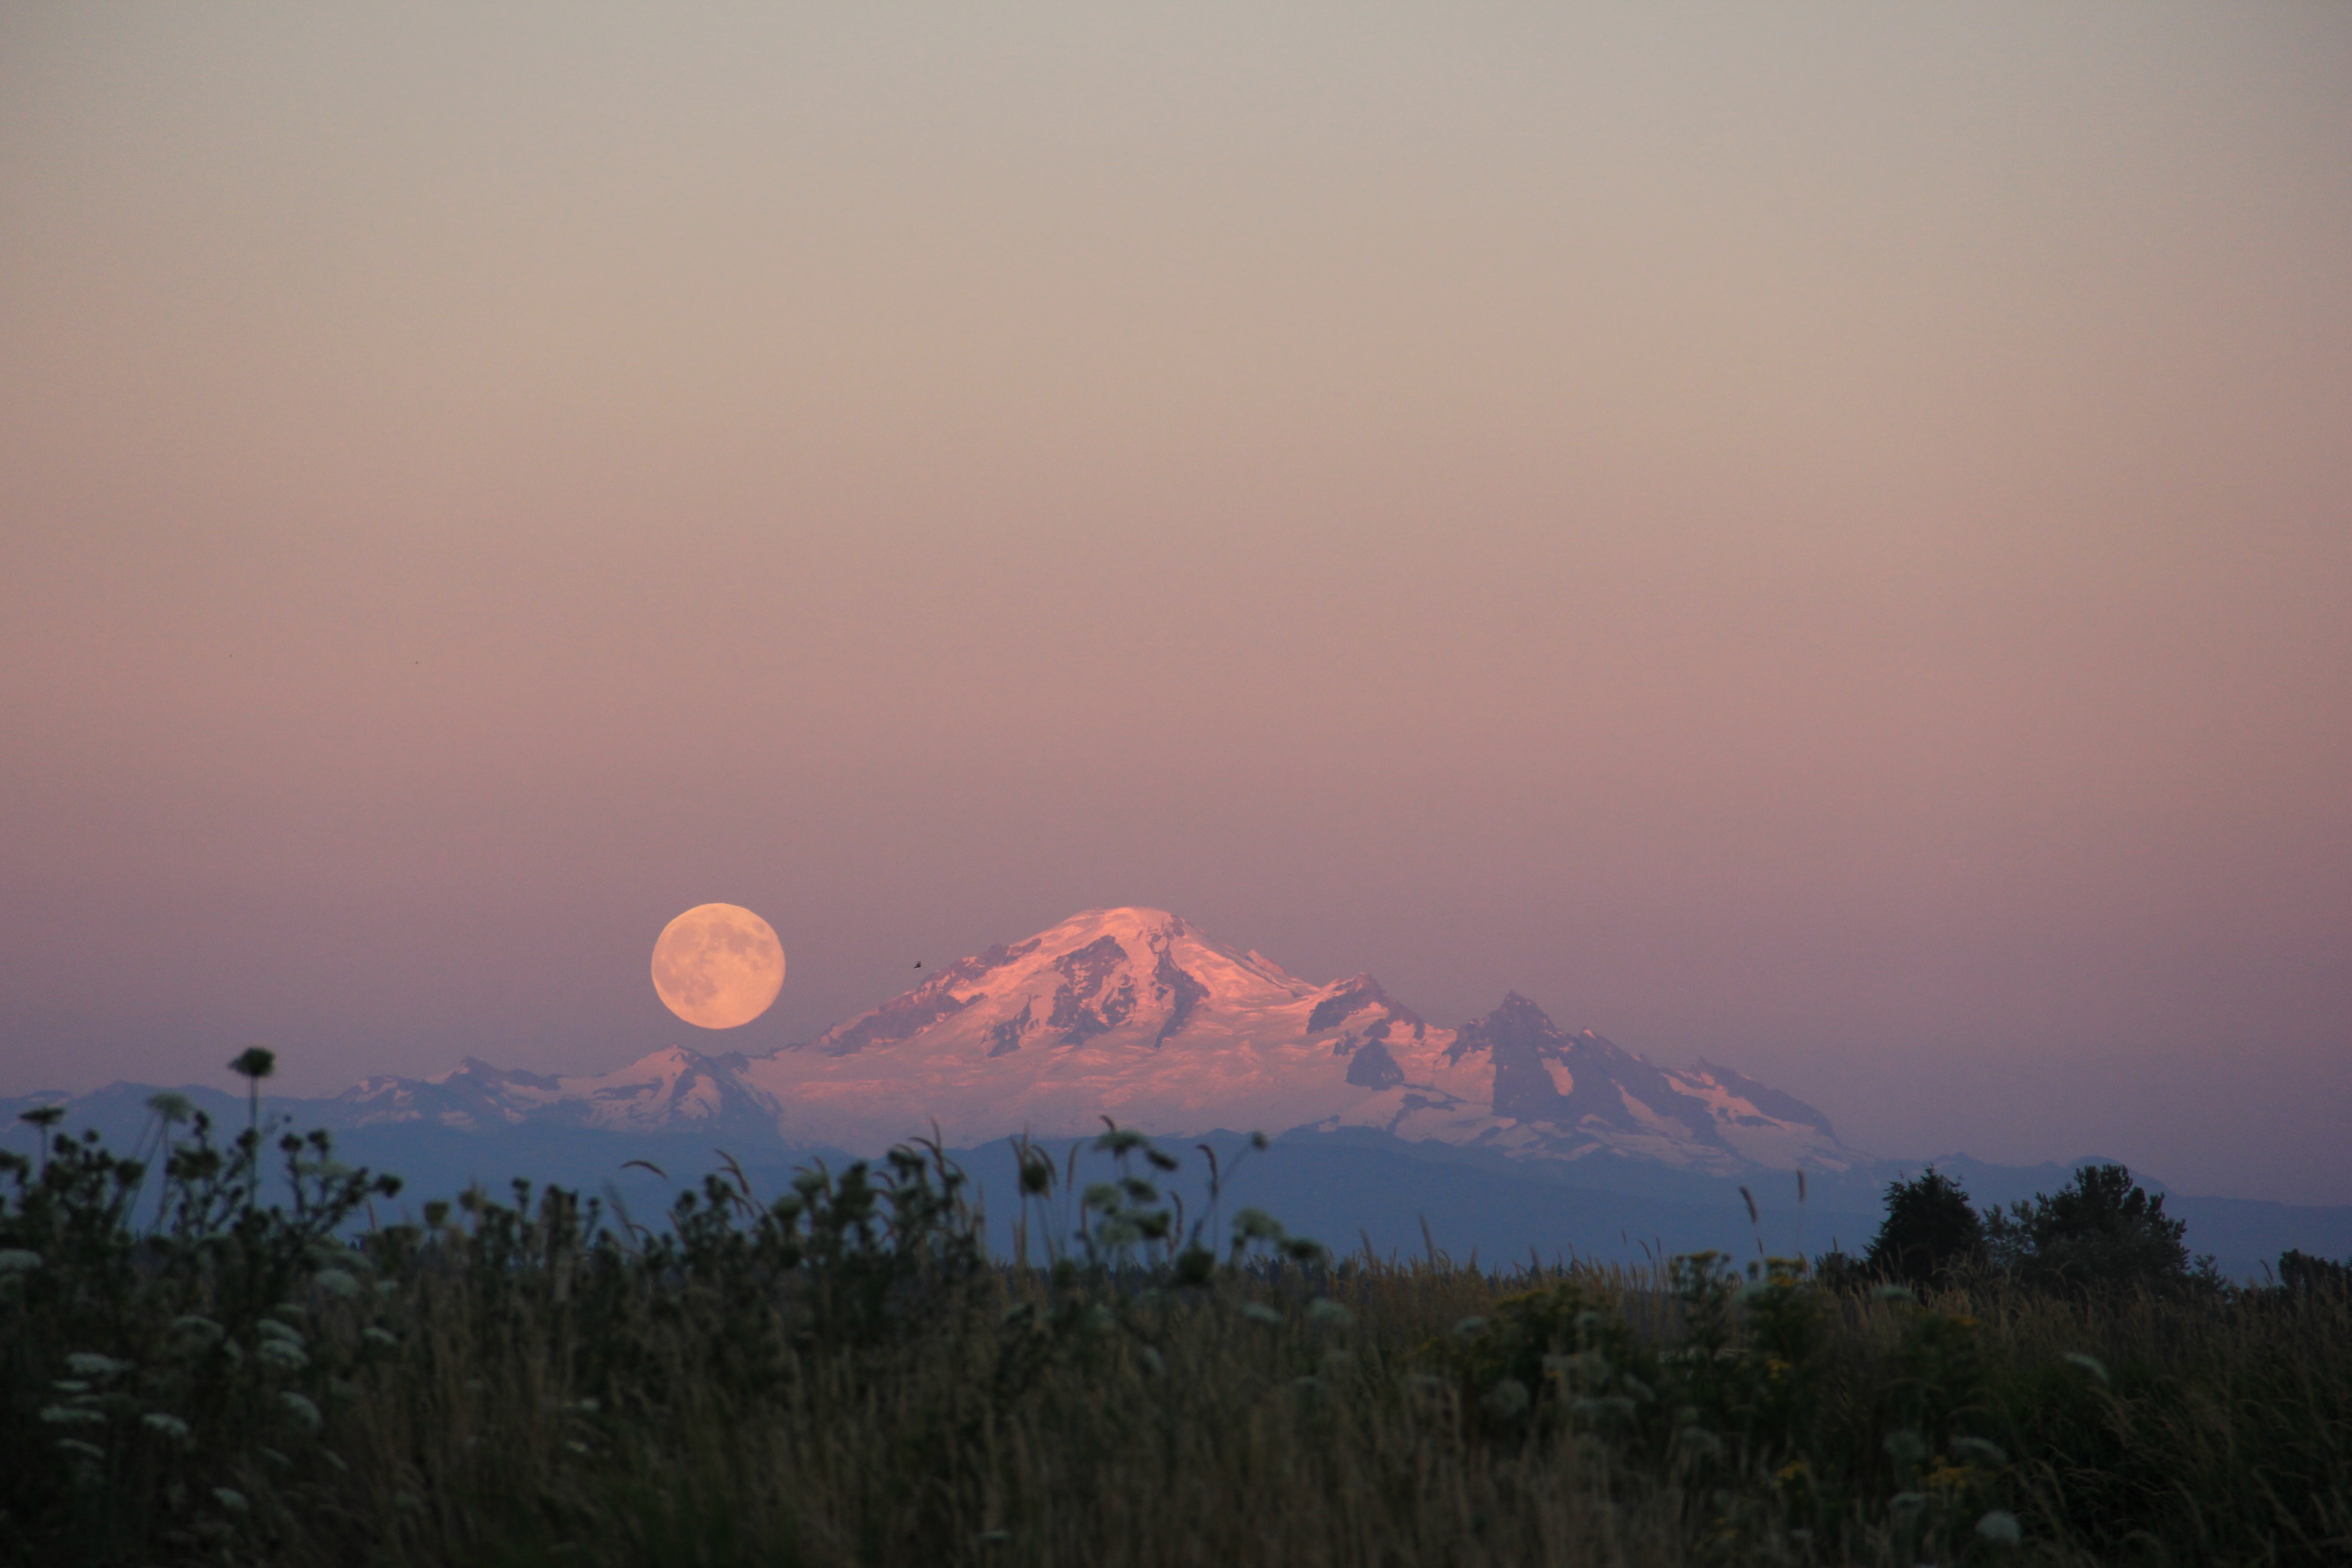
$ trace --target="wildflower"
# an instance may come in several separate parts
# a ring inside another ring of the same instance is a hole
[[[101,1411],[83,1406],[68,1405],[50,1405],[40,1410],[40,1420],[54,1425],[103,1425],[107,1418]]]
[[[1475,1336],[1484,1331],[1487,1325],[1487,1320],[1482,1316],[1470,1316],[1461,1320],[1454,1325],[1454,1331],[1459,1337],[1467,1338]]]
[[[1140,1132],[1115,1128],[1094,1140],[1094,1148],[1118,1155],[1123,1155],[1149,1142]]]
[[[1976,1535],[1990,1543],[2000,1546],[2015,1546],[2021,1541],[2021,1528],[2016,1517],[2008,1510],[1996,1509],[1989,1511],[1979,1520],[1975,1528]]]
[[[270,1319],[261,1319],[256,1324],[256,1331],[264,1340],[287,1342],[299,1347],[302,1342],[301,1333],[286,1324]]]
[[[1918,1463],[1927,1456],[1927,1447],[1917,1432],[1905,1427],[1890,1433],[1882,1446],[1898,1467],[1908,1467]]]
[[[1280,1241],[1286,1236],[1284,1227],[1263,1209],[1250,1207],[1241,1210],[1234,1221],[1234,1236],[1238,1244],[1254,1240]]]
[[[0,1248],[0,1276],[26,1273],[40,1267],[42,1260],[38,1253],[20,1248]]]
[[[359,1282],[353,1275],[340,1268],[328,1268],[319,1271],[313,1278],[314,1285],[331,1296],[346,1299],[355,1295],[359,1289]]]
[[[1897,1284],[1883,1284],[1873,1291],[1874,1299],[1884,1301],[1910,1301],[1916,1300],[1914,1293],[1909,1288]]]
[[[400,1342],[397,1336],[380,1327],[371,1325],[362,1330],[361,1336],[365,1342],[379,1348],[388,1349],[396,1348]]]
[[[184,1444],[190,1439],[190,1428],[187,1423],[178,1416],[163,1412],[151,1412],[142,1416],[142,1425],[148,1429],[158,1433],[169,1439]]]
[[[102,1380],[111,1377],[130,1369],[130,1363],[97,1352],[71,1352],[66,1357],[68,1367],[77,1376]]]
[[[1510,1420],[1524,1413],[1531,1402],[1531,1396],[1526,1385],[1515,1378],[1507,1377],[1498,1381],[1481,1400],[1482,1407],[1499,1419]]]
[[[236,1489],[225,1487],[213,1488],[213,1495],[223,1507],[232,1512],[242,1513],[247,1511],[249,1505],[244,1495]]]
[[[80,1439],[71,1438],[58,1439],[56,1447],[64,1451],[84,1458],[102,1461],[106,1457],[105,1450],[95,1445]]]
[[[309,1357],[298,1342],[277,1338],[266,1338],[257,1345],[256,1353],[260,1360],[270,1367],[285,1372],[299,1372],[308,1365]]]
[[[167,1125],[187,1121],[194,1115],[194,1106],[186,1096],[176,1091],[165,1090],[151,1096],[145,1101],[145,1106]]]
[[[1343,1304],[1327,1298],[1315,1300],[1308,1308],[1307,1315],[1310,1323],[1338,1331],[1344,1331],[1352,1326],[1353,1313]]]
[[[1955,1492],[1967,1489],[1974,1473],[1963,1465],[1956,1465],[1947,1458],[1938,1458],[1930,1468],[1924,1479],[1924,1484],[1930,1491]]]
[[[1546,1372],[1593,1385],[1605,1384],[1612,1369],[1605,1354],[1597,1350],[1566,1354],[1548,1354],[1542,1359]]]
[[[2083,1370],[2104,1387],[2110,1383],[2109,1373],[2102,1363],[2095,1357],[2080,1352],[2066,1352],[2063,1358],[2064,1363]]]
[[[322,1415],[317,1405],[306,1396],[289,1390],[280,1393],[280,1402],[308,1431],[316,1432],[322,1423]]]
[[[1243,1315],[1254,1321],[1272,1326],[1279,1326],[1284,1320],[1278,1311],[1262,1303],[1251,1302],[1244,1305],[1242,1310]]]
[[[169,1327],[173,1337],[197,1350],[206,1349],[222,1339],[226,1331],[220,1323],[207,1318],[191,1314],[176,1318]]]

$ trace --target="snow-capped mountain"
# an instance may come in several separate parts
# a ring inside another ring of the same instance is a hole
[[[1730,1173],[1747,1166],[1846,1170],[1861,1158],[1840,1142],[1825,1116],[1809,1105],[1728,1069],[1703,1063],[1690,1068],[1663,1069],[1591,1030],[1564,1035],[1536,1004],[1514,992],[1492,1013],[1449,1034],[1443,1044],[1405,1052],[1381,1096],[1328,1121],[1326,1126],[1378,1125],[1402,1137],[1493,1146],[1514,1155],[1574,1161],[1601,1156],[1629,1157],[1714,1173]]]
[[[713,1057],[669,1047],[605,1075],[557,1077],[497,1068],[471,1057],[455,1069],[425,1080],[385,1077],[365,1079],[331,1101],[338,1121],[352,1127],[422,1121],[476,1131],[530,1121],[625,1131],[704,1131],[772,1135],[777,1115],[772,1100],[741,1082],[742,1056]]]
[[[1724,1068],[1662,1068],[1591,1032],[1563,1035],[1534,1003],[1513,994],[1492,1014],[1455,1030],[1432,1026],[1364,974],[1321,985],[1294,976],[1262,953],[1232,950],[1165,910],[1127,908],[1086,911],[1031,938],[961,960],[914,989],[802,1044],[758,1057],[708,1057],[675,1047],[600,1077],[551,1077],[498,1069],[475,1060],[431,1080],[371,1079],[335,1102],[350,1123],[426,1121],[476,1129],[535,1121],[635,1131],[763,1131],[790,1142],[874,1149],[938,1125],[948,1143],[971,1145],[1025,1130],[1045,1137],[1097,1131],[1104,1116],[1150,1132],[1362,1128],[1554,1161],[1628,1158],[1721,1175],[1761,1165],[1844,1170],[1856,1162],[1818,1110]]]

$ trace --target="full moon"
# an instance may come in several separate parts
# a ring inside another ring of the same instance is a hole
[[[786,971],[785,954],[772,928],[754,911],[728,903],[707,903],[688,910],[667,923],[655,945],[651,963],[652,981],[662,1001],[678,1017],[706,1029],[738,1027],[761,1016],[779,994]]]

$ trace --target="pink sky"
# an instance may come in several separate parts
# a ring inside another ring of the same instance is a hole
[[[1819,1103],[1864,1148],[2031,1160],[2107,1152],[2195,1191],[2352,1201],[2352,12],[2341,8],[1277,6],[111,8],[77,3],[0,18],[0,1091],[205,1079],[248,1039],[277,1044],[298,1092],[480,1057],[540,1070],[595,1071],[667,1042],[757,1051],[811,1036],[941,962],[1096,905],[1152,903],[1318,980],[1364,968],[1440,1023],[1486,1011],[1507,987],[1672,1064],[1706,1054]],[[719,899],[768,917],[793,966],[768,1017],[720,1037],[671,1020],[646,983],[646,952],[672,914]]]

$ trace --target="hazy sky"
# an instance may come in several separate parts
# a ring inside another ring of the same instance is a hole
[[[1852,1142],[1887,1154],[2118,1155],[2191,1191],[2352,1200],[2352,8],[2320,6],[1108,5],[0,7],[0,1091],[201,1079],[249,1039],[278,1046],[296,1092],[482,1058],[541,1070],[604,1070],[666,1042],[757,1051],[810,1036],[946,960],[1106,903],[1157,904],[1319,981],[1366,968],[1435,1022],[1458,1024],[1512,989],[1671,1064],[1712,1056],[1821,1104]],[[646,970],[662,924],[706,900],[747,903],[777,927],[793,969],[765,1019],[711,1036],[664,1012]]]

